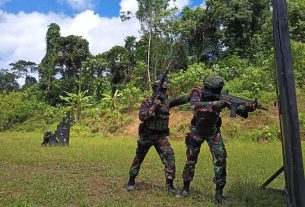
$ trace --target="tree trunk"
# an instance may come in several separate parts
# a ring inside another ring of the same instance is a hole
[[[150,29],[149,36],[148,48],[147,57],[147,68],[148,82],[149,90],[152,91],[151,81],[150,66],[150,59],[151,45],[152,33]]]
[[[48,78],[47,91],[48,93],[50,89],[50,83],[51,85],[50,81],[51,83],[51,76],[49,74]]]

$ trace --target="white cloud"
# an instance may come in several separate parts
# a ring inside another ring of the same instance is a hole
[[[88,40],[90,52],[95,55],[108,50],[115,45],[124,45],[124,40],[126,36],[132,35],[139,37],[139,22],[134,18],[126,22],[122,22],[119,17],[108,18],[99,16],[91,10],[87,10],[80,13],[73,17],[62,14],[50,13],[46,14],[37,12],[28,13],[20,12],[16,14],[6,12],[0,9],[0,29],[1,33],[0,44],[0,68],[10,68],[8,64],[21,60],[32,61],[39,64],[45,54],[46,50],[45,36],[50,23],[56,23],[61,27],[61,36],[75,35],[79,35]],[[122,11],[130,10],[134,12],[137,11],[137,0],[121,0],[120,6]],[[184,6],[188,4],[190,0],[177,0],[177,5]],[[0,0],[0,4],[5,1]]]
[[[138,9],[138,5],[137,0],[121,0],[120,5],[121,9],[120,10],[120,12],[132,11],[130,12],[135,13]]]
[[[174,1],[172,0],[170,3],[171,6],[175,5],[180,10],[189,5],[190,4],[190,0],[178,0]]]
[[[120,12],[129,11],[133,12],[134,14],[138,9],[138,7],[137,0],[121,0],[120,7],[121,5],[121,9]],[[177,1],[171,0],[170,3],[170,7],[177,6],[177,7],[180,11],[183,7],[190,5],[191,1],[192,0],[175,0]]]
[[[58,0],[59,3],[68,5],[69,6],[73,9],[79,11],[83,11],[89,9],[93,9],[94,3],[93,5],[93,0]]]
[[[200,5],[201,8],[205,9],[206,7],[206,1],[204,0],[203,1]]]

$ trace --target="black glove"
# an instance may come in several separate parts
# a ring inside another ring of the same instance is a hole
[[[246,105],[246,109],[248,112],[252,112],[256,110],[256,104],[255,104],[251,102],[246,102],[245,107]]]
[[[213,101],[212,104],[212,108],[215,109],[222,109],[231,105],[230,104],[228,101],[222,100],[218,100],[220,101]]]
[[[161,104],[162,104],[160,100],[159,101],[158,97],[156,97],[151,108],[149,109],[153,112],[155,112],[159,107],[160,109]]]

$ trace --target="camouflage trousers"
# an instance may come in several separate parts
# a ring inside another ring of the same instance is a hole
[[[140,168],[141,165],[146,155],[150,148],[150,147],[154,146],[154,147],[159,155],[160,158],[165,167],[165,175],[166,179],[174,179],[175,177],[175,159],[174,152],[168,140],[166,135],[154,135],[152,136],[139,136],[139,138],[137,144],[136,154],[129,172],[129,175],[134,177],[138,175]]]
[[[214,182],[218,187],[223,188],[226,183],[226,159],[227,155],[225,147],[219,129],[217,129],[212,136],[205,137],[193,131],[186,135],[186,144],[187,148],[186,153],[187,160],[184,168],[182,177],[184,181],[192,181],[194,176],[195,168],[202,143],[206,140],[209,146],[213,161],[214,167],[214,171],[215,175],[213,179]]]

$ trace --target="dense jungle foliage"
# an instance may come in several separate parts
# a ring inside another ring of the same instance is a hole
[[[89,44],[87,40],[79,36],[72,35],[65,37],[61,36],[61,28],[55,23],[50,24],[46,33],[46,54],[39,64],[24,59],[10,64],[11,68],[3,68],[0,72],[0,131],[12,129],[32,131],[40,129],[52,128],[69,109],[73,112],[74,130],[107,133],[114,133],[131,120],[130,113],[138,108],[142,99],[151,93],[151,84],[157,79],[159,74],[169,68],[171,84],[170,96],[175,97],[189,93],[194,86],[201,85],[204,77],[211,72],[217,73],[224,77],[226,81],[225,89],[232,94],[252,99],[257,98],[267,106],[272,106],[276,99],[272,25],[272,9],[269,1],[265,0],[205,0],[205,6],[192,8],[186,7],[181,11],[169,6],[169,0],[138,0],[139,10],[134,14],[128,12],[122,14],[122,21],[127,21],[131,18],[137,18],[141,26],[141,37],[126,36],[124,46],[114,46],[110,50],[97,55],[92,55],[89,50]],[[288,0],[289,21],[296,87],[298,92],[298,97],[304,96],[305,54],[305,3],[301,0]],[[300,110],[299,116],[301,125],[305,126],[305,112]],[[19,86],[17,78],[25,78],[25,85]],[[32,74],[38,73],[38,81]],[[270,130],[265,128],[267,135]],[[186,106],[179,109],[186,110]]]

